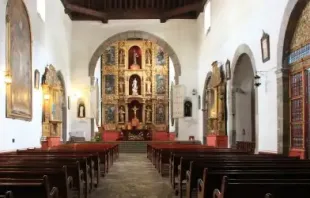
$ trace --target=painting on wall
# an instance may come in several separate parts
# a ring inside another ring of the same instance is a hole
[[[115,105],[106,105],[105,108],[105,123],[110,124],[114,124],[115,122],[115,116],[116,110]]]
[[[160,66],[164,66],[166,64],[165,55],[165,54],[162,48],[158,46],[156,56],[156,65]]]
[[[7,6],[6,24],[7,34],[7,64],[6,69],[12,77],[12,82],[6,86],[7,91],[6,100],[6,117],[16,119],[20,119],[30,121],[32,118],[32,59],[31,61],[32,53],[32,46],[31,35],[30,22],[28,14],[25,6],[23,1],[17,0],[9,0]]]
[[[108,47],[105,51],[105,65],[110,66],[115,65],[115,46],[112,46]]]
[[[156,110],[156,123],[159,124],[165,124],[165,108],[163,104],[158,104]]]
[[[115,75],[105,75],[105,94],[115,94]]]
[[[156,76],[156,93],[159,94],[165,94],[165,86],[166,82],[165,84],[166,79],[165,76],[158,74]]]

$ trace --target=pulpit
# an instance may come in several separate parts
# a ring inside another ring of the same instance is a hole
[[[227,148],[228,146],[228,138],[226,134],[226,83],[223,77],[222,68],[218,66],[218,62],[216,60],[212,65],[212,73],[210,81],[207,88],[207,92],[208,97],[207,101],[208,105],[208,119],[207,124],[208,124],[207,128],[208,128],[207,140],[206,142],[208,146],[212,146],[216,147]]]

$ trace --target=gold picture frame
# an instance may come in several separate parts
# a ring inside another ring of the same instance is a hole
[[[6,85],[6,118],[18,119],[28,121],[32,121],[32,45],[30,21],[26,6],[22,0],[9,0],[7,4],[6,13],[6,36],[6,70],[12,77],[12,82],[7,84]]]

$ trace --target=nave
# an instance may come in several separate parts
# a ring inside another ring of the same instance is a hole
[[[147,158],[145,153],[120,153],[120,157],[113,165],[109,173],[106,177],[101,179],[102,180],[102,184],[90,198],[101,198],[104,194],[104,198],[167,198],[171,198],[175,197],[169,181],[167,177],[161,177],[154,167]]]

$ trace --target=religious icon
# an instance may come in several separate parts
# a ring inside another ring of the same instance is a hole
[[[152,62],[152,54],[151,49],[147,49],[145,53],[146,55],[145,59],[146,57],[146,64],[151,64]]]
[[[157,74],[156,77],[156,90],[157,94],[165,94],[165,77],[163,75]]]
[[[115,46],[111,46],[107,48],[105,52],[105,65],[111,65],[109,66],[114,65],[115,65]]]
[[[125,51],[122,49],[120,49],[119,52],[119,64],[125,64]]]
[[[125,119],[125,114],[124,107],[122,106],[120,106],[119,115],[119,121],[120,123],[124,123]]]
[[[83,101],[81,101],[78,106],[78,113],[77,117],[80,118],[85,118],[85,105]]]
[[[192,117],[192,105],[191,101],[185,101],[184,106],[184,117]]]
[[[157,110],[156,119],[157,124],[161,124],[165,123],[165,113],[164,106],[160,104],[160,105],[157,106]]]
[[[165,65],[166,61],[165,58],[165,54],[162,48],[160,47],[157,48],[156,61],[156,65],[162,66]]]
[[[150,106],[147,106],[146,109],[146,122],[148,123],[152,122],[151,118],[151,114],[152,110]]]
[[[138,84],[136,83],[138,83],[136,78],[134,78],[132,85],[132,95],[139,95],[138,92]]]
[[[134,118],[137,118],[137,112],[139,109],[139,107],[138,109],[135,105],[132,109],[134,113]]]
[[[113,123],[111,124],[115,123],[115,106],[113,105],[106,105],[105,116],[105,122],[108,123]]]
[[[137,65],[137,59],[139,56],[135,49],[133,51],[133,65]]]
[[[105,94],[115,94],[115,76],[113,75],[105,75]]]

